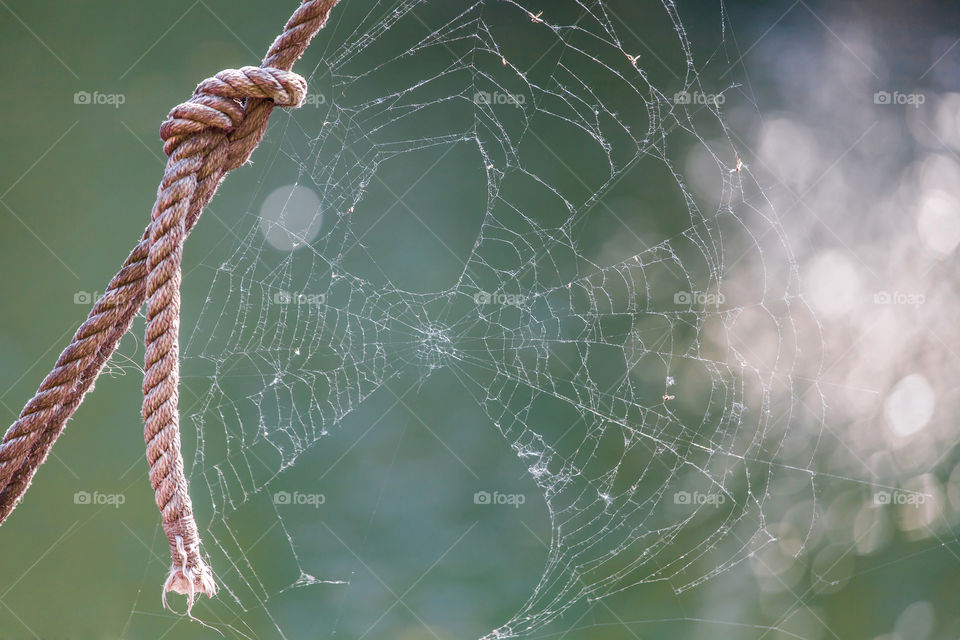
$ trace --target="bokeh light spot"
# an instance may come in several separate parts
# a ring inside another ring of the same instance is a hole
[[[310,188],[294,184],[278,187],[266,197],[260,211],[260,225],[265,238],[270,245],[279,250],[291,251],[308,244],[317,235],[322,223],[321,202],[316,193]]]
[[[885,402],[884,410],[887,423],[894,432],[901,436],[911,435],[923,429],[929,422],[933,414],[935,402],[935,396],[933,390],[925,377],[919,374],[912,374],[903,378],[896,384]]]

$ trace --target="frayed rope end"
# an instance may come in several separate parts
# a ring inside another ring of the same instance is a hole
[[[205,595],[212,598],[217,592],[217,586],[209,567],[202,565],[196,568],[172,567],[164,584],[162,598],[164,608],[172,610],[167,601],[167,593],[172,591],[187,596],[187,615],[191,614],[193,605],[198,595]]]
[[[191,612],[197,596],[202,595],[212,598],[216,594],[218,589],[211,569],[202,560],[196,559],[191,567],[184,564],[172,566],[163,587],[162,600],[164,608],[174,611],[167,601],[167,593],[172,591],[187,596],[187,615],[192,617]],[[175,540],[178,555],[186,561],[187,555],[181,536],[176,536]]]

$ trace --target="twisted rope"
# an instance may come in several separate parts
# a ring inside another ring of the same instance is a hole
[[[275,68],[245,67],[239,70],[226,70],[200,84],[191,100],[174,108],[161,128],[165,151],[169,158],[152,215],[151,240],[148,256],[145,370],[142,411],[151,481],[174,562],[163,590],[186,594],[192,607],[195,592],[212,596],[217,592],[212,573],[199,553],[200,539],[192,508],[180,445],[178,399],[179,371],[179,334],[181,265],[186,219],[205,159],[224,147],[226,136],[243,120],[244,112],[239,100],[250,98],[270,100],[278,106],[299,107],[306,92],[306,83],[298,74]],[[229,156],[226,152],[219,164],[229,166]]]
[[[31,483],[34,474],[133,321],[138,310],[147,299],[147,321],[143,412],[150,476],[174,563],[163,589],[185,594],[191,607],[196,594],[214,595],[216,588],[210,569],[200,555],[198,530],[192,512],[180,448],[178,400],[180,283],[183,242],[227,173],[245,163],[263,137],[273,106],[299,107],[307,87],[303,78],[289,71],[322,26],[338,0],[305,0],[295,11],[259,67],[226,70],[200,84],[189,101],[174,108],[160,129],[165,152],[169,157],[148,228],[51,371],[0,442],[0,524],[10,515]]]

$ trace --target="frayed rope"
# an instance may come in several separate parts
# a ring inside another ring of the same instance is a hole
[[[180,565],[173,564],[163,586],[162,599],[163,607],[173,612],[175,610],[167,602],[167,593],[172,591],[187,596],[187,615],[192,617],[192,608],[198,595],[214,596],[218,589],[211,568],[201,560],[194,567],[186,566],[189,556],[199,558],[199,552],[195,545],[191,548],[192,554],[188,555],[182,536],[175,536],[177,556],[180,560]]]

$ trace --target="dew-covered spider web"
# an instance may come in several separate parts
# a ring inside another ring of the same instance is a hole
[[[229,249],[203,263],[210,284],[198,316],[184,337],[186,451],[196,450],[189,470],[205,546],[223,590],[194,609],[195,616],[231,637],[397,637],[381,619],[399,610],[423,624],[412,637],[464,637],[434,633],[430,608],[406,592],[419,570],[399,589],[361,550],[412,537],[435,559],[467,554],[431,580],[449,587],[449,608],[479,617],[477,636],[512,639],[576,624],[568,611],[635,592],[637,613],[645,612],[644,586],[662,585],[679,594],[733,569],[778,538],[770,523],[793,522],[798,554],[814,521],[818,474],[813,469],[825,404],[817,385],[819,333],[799,290],[797,266],[776,211],[751,173],[750,159],[728,121],[728,107],[745,96],[722,4],[591,0],[443,2],[344,0],[297,69],[310,81],[308,104],[294,113],[277,113],[262,149],[225,189],[244,192],[250,209],[229,213],[236,237],[224,237]],[[497,564],[497,548],[470,554],[440,524],[464,510],[482,527],[521,519],[544,544],[525,564]],[[378,457],[371,451],[403,436],[418,429],[437,455]],[[500,577],[484,588],[511,594],[509,605],[470,598],[467,584],[491,562]],[[433,498],[402,505],[377,494],[415,481]],[[714,39],[693,44],[690,23],[714,32]],[[362,475],[390,468],[368,495]],[[327,601],[338,601],[336,618],[311,615]],[[350,537],[337,527],[353,517],[360,535]],[[393,521],[423,525],[415,531],[390,528]]]

